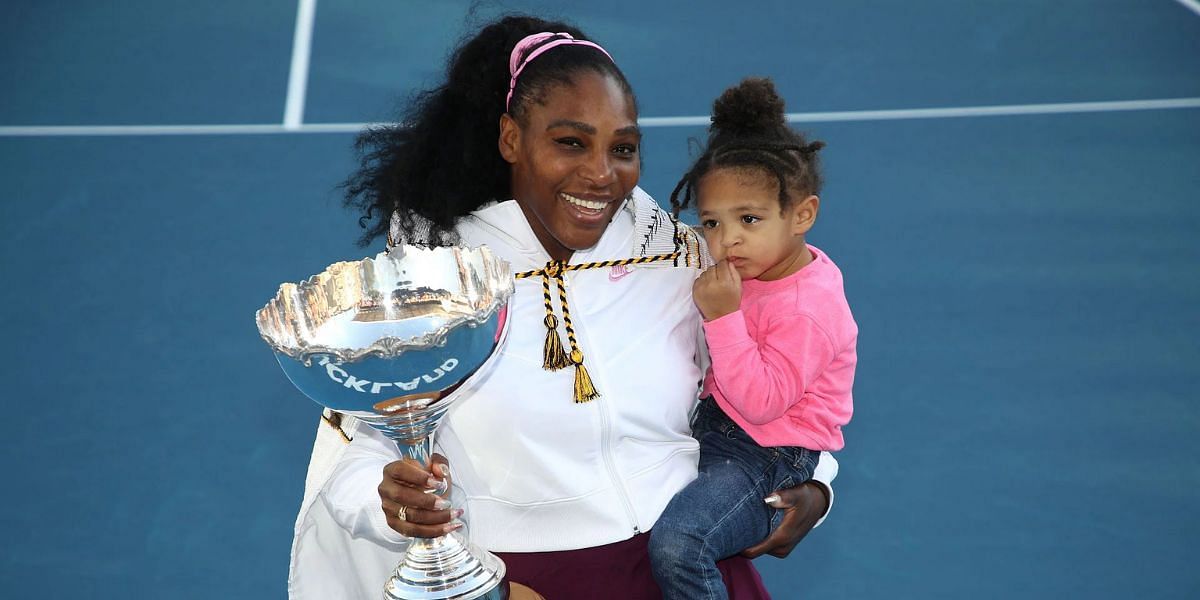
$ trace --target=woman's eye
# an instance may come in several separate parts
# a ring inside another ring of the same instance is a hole
[[[637,146],[632,144],[622,144],[617,146],[613,150],[614,154],[625,156],[631,156],[636,154],[638,150]]]
[[[741,221],[745,224],[752,224],[757,222],[761,220],[759,217],[751,215],[745,215],[741,217]]]
[[[574,148],[579,148],[583,147],[582,141],[577,138],[567,137],[569,138],[560,138],[555,140],[558,144],[569,147]]]

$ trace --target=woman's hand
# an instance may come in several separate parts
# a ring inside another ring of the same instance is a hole
[[[462,510],[451,510],[448,498],[451,480],[447,458],[435,453],[431,459],[431,468],[427,470],[411,459],[398,460],[386,465],[383,471],[383,479],[378,487],[383,509],[390,527],[404,536],[428,538],[441,536],[462,526],[461,522],[455,521],[462,514]],[[437,490],[445,490],[444,495],[437,495]],[[405,508],[401,519],[401,507]]]
[[[766,554],[781,558],[785,558],[816,524],[829,508],[829,498],[823,486],[810,480],[798,486],[777,491],[767,498],[778,497],[777,501],[767,504],[785,511],[781,524],[761,542],[741,552],[742,557],[753,558]]]

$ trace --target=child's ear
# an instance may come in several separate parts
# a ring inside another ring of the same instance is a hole
[[[516,162],[519,153],[520,139],[520,126],[509,114],[505,113],[500,116],[500,133],[498,141],[499,151],[504,160],[511,164]]]
[[[805,235],[811,228],[814,224],[819,211],[820,201],[819,197],[815,195],[809,195],[809,196],[794,203],[792,212],[793,222],[793,235]]]

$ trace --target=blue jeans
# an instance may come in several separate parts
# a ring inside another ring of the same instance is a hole
[[[764,503],[763,499],[775,490],[792,487],[810,479],[819,457],[818,452],[796,447],[761,447],[722,411],[710,397],[701,402],[693,424],[693,435],[700,441],[699,477],[674,497],[651,531],[649,550],[653,573],[662,590],[664,599],[725,599],[728,595],[715,561],[735,554],[763,540],[782,518],[783,512]]]

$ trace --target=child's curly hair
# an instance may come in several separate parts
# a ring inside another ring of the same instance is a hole
[[[772,81],[767,78],[748,78],[728,89],[714,102],[707,148],[673,190],[669,200],[676,215],[691,205],[695,198],[697,185],[710,172],[724,167],[748,171],[770,179],[772,184],[777,186],[781,207],[785,207],[793,200],[793,192],[800,197],[818,194],[822,184],[817,153],[825,144],[819,141],[807,142],[804,135],[787,127],[783,100],[778,94]]]

